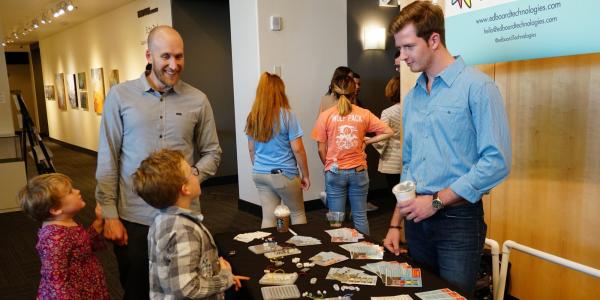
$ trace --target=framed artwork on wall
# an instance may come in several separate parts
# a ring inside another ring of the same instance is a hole
[[[55,100],[55,93],[54,86],[52,85],[47,85],[43,87],[45,88],[44,89],[45,99],[50,101]]]
[[[64,110],[68,109],[67,108],[66,102],[65,87],[64,74],[62,73],[58,73],[55,78],[56,93],[58,105],[59,109]]]
[[[103,78],[103,68],[95,68],[91,69],[91,73],[92,95],[94,103],[94,111],[98,114],[102,114],[105,95],[104,83]]]
[[[78,86],[79,90],[87,90],[86,74],[85,72],[81,72],[77,74],[77,78]]]
[[[67,92],[69,101],[72,109],[77,109],[78,107],[77,91],[76,80],[76,74],[70,74],[72,75],[67,75]]]
[[[119,83],[119,73],[118,69],[112,69],[109,75],[109,90],[115,85]]]
[[[79,92],[79,96],[80,104],[82,109],[87,111],[88,109],[89,111],[88,98],[87,91],[81,91]]]
[[[77,74],[77,83],[78,87],[79,103],[80,107],[84,110],[89,110],[88,100],[87,93],[87,85],[86,72],[81,72]]]

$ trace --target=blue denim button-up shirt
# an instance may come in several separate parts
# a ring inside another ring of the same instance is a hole
[[[448,187],[460,196],[473,203],[481,199],[482,195],[498,184],[509,175],[511,164],[511,142],[506,113],[500,92],[492,79],[476,69],[466,66],[462,58],[458,56],[454,62],[434,78],[431,88],[431,93],[427,94],[427,78],[425,73],[421,74],[416,84],[409,92],[405,98],[403,117],[404,138],[403,145],[403,163],[402,180],[413,180],[417,186],[417,193],[430,194]]]

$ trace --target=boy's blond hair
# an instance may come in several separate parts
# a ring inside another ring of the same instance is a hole
[[[144,201],[153,207],[160,209],[175,205],[178,198],[181,188],[187,181],[186,175],[181,168],[182,161],[185,161],[182,152],[176,150],[165,149],[151,153],[150,156],[143,160],[137,170],[132,176],[134,190]]]
[[[41,222],[48,220],[52,216],[50,213],[50,209],[59,207],[61,198],[68,194],[67,188],[72,186],[72,180],[67,176],[60,173],[52,173],[50,174],[45,174],[34,177],[19,191],[18,196],[21,208],[30,216],[34,219]]]

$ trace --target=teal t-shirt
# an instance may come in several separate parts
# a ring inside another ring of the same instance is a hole
[[[260,142],[254,141],[255,152],[255,156],[253,168],[253,173],[264,174],[270,174],[272,169],[282,169],[284,174],[289,177],[297,176],[299,173],[296,160],[292,150],[290,142],[298,138],[302,137],[303,133],[299,122],[296,116],[293,112],[286,110],[280,110],[280,127],[278,132],[268,142]],[[249,142],[254,140],[248,135]]]

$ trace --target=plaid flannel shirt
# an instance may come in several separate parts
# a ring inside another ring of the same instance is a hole
[[[230,270],[221,269],[218,260],[218,254],[216,245],[210,233],[201,222],[203,218],[202,214],[194,215],[192,211],[174,206],[160,211],[150,228],[148,236],[150,287],[150,299],[224,299],[224,291],[233,285],[233,275]]]

